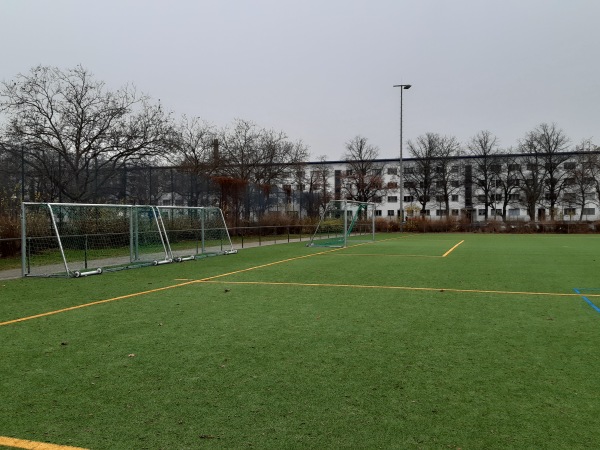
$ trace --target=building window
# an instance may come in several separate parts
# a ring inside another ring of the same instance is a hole
[[[445,201],[445,197],[442,195],[436,195],[436,201],[441,203]]]
[[[412,203],[414,201],[413,196],[409,195],[407,195],[403,197],[403,201],[405,202]]]
[[[390,175],[397,175],[397,168],[387,168],[387,174]]]
[[[445,210],[439,209],[437,210],[436,211],[436,216],[440,217],[447,216],[447,211]]]
[[[454,195],[451,196],[451,201],[455,202],[459,201],[459,195],[454,194]]]
[[[451,211],[451,215],[454,216],[459,216],[459,209],[452,209]]]
[[[576,215],[576,208],[564,208],[564,215],[568,216],[572,216]]]
[[[413,174],[414,172],[414,167],[404,167],[403,171],[405,175],[406,174]]]
[[[509,209],[508,212],[508,216],[511,217],[515,217],[520,216],[520,209]]]
[[[576,168],[576,163],[574,162],[566,162],[564,165],[564,169],[567,170],[572,170]]]
[[[381,217],[382,215],[382,211],[380,210],[375,210],[375,216],[377,217]]]
[[[588,215],[595,215],[595,208],[583,208],[582,213],[582,214],[587,216]]]
[[[520,197],[520,194],[516,193],[517,194],[509,194],[509,200],[514,201],[519,201]]]
[[[393,210],[388,210],[387,213],[388,217],[392,217],[395,216],[395,211]]]
[[[486,209],[478,209],[478,215],[481,216],[485,216],[486,212]]]
[[[396,182],[388,182],[387,184],[387,188],[390,189],[397,189],[398,187],[398,183]]]
[[[351,176],[353,174],[353,170],[351,169],[347,169],[346,172],[346,176]]]
[[[455,165],[451,167],[451,172],[454,173],[458,173],[459,171],[459,166]]]
[[[376,196],[378,197],[374,197],[373,202],[378,203],[382,203],[382,197],[380,196]]]
[[[387,199],[388,202],[396,202],[398,201],[398,197],[396,196],[388,196]]]
[[[511,171],[519,171],[521,168],[520,164],[509,164],[508,166],[508,170]]]

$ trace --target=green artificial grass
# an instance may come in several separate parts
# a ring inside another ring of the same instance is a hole
[[[596,349],[600,334],[600,314],[575,294],[573,288],[600,288],[598,277],[600,243],[596,236],[448,235],[397,235],[375,243],[335,250],[293,244],[246,249],[238,254],[75,279],[27,279],[0,282],[0,322],[129,294],[147,293],[0,327],[2,365],[0,369],[0,436],[96,449],[305,448],[593,448],[600,439],[600,405],[597,400],[596,375],[600,367]],[[460,241],[465,241],[444,258],[440,257]],[[213,277],[208,282],[184,283]]]

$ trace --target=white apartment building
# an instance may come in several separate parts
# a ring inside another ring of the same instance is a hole
[[[416,184],[422,184],[414,173],[420,170],[417,159],[403,159],[403,174],[399,173],[399,161],[395,159],[379,159],[372,162],[369,176],[376,175],[381,177],[381,189],[368,200],[377,203],[376,215],[391,220],[399,220],[403,208],[405,218],[424,216],[434,221],[448,216],[468,219],[473,222],[500,220],[506,215],[506,220],[537,221],[549,220],[553,215],[555,220],[574,221],[600,221],[599,195],[600,183],[598,172],[585,178],[577,168],[579,152],[567,153],[568,158],[553,169],[554,190],[549,186],[548,177],[543,167],[531,167],[526,155],[509,155],[511,159],[491,161],[493,176],[488,182],[488,206],[477,168],[477,158],[470,156],[460,156],[448,162],[445,171],[452,176],[444,181],[447,185],[445,196],[439,180],[433,175],[432,184],[425,207],[417,200],[421,191]],[[327,192],[330,199],[350,198],[348,181],[352,171],[351,165],[345,161],[308,162],[303,169],[283,184],[284,190],[292,187],[306,192],[315,181],[321,179],[317,190],[322,193]],[[289,196],[284,209],[294,215],[304,215],[298,201]],[[531,184],[538,182],[539,191],[532,194]],[[549,209],[555,196],[553,214]],[[434,163],[432,173],[436,173],[437,167]],[[449,204],[447,209],[445,199],[447,195]],[[534,217],[529,216],[533,209]],[[324,179],[327,186],[323,189]],[[534,194],[538,197],[532,200]]]

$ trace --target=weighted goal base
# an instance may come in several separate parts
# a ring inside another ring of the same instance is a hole
[[[97,269],[89,271],[75,271],[74,270],[73,275],[75,278],[84,277],[92,275],[98,275],[103,273],[103,272],[102,268],[97,268]]]

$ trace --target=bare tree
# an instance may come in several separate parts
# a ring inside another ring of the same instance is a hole
[[[424,135],[418,136],[415,141],[408,141],[408,148],[411,155],[415,160],[412,167],[406,167],[404,175],[405,186],[421,206],[421,215],[425,216],[427,205],[434,193],[435,171],[438,156],[441,137],[438,134],[429,132]]]
[[[243,194],[243,186],[248,186],[253,183],[262,190],[263,202],[257,202],[262,204],[263,209],[268,206],[269,197],[275,182],[290,178],[290,171],[306,160],[308,156],[308,150],[302,141],[291,142],[285,133],[262,129],[253,122],[236,118],[232,127],[223,129],[219,134],[219,139],[221,152],[219,156],[219,165],[217,173],[219,180],[235,184],[237,194]],[[250,198],[246,194],[244,214],[247,219],[250,215]],[[236,211],[240,212],[240,200],[238,197]]]
[[[521,163],[518,168],[519,180],[521,187],[521,191],[523,195],[522,202],[526,208],[531,221],[536,220],[536,207],[541,202],[545,187],[544,159],[537,147],[535,135],[530,133],[519,144],[519,150],[522,154],[521,159]]]
[[[107,91],[103,82],[96,81],[90,72],[80,66],[64,71],[54,67],[38,66],[28,74],[19,74],[14,80],[2,82],[0,86],[0,110],[8,114],[8,121],[3,133],[6,140],[22,146],[29,166],[58,189],[60,195],[71,201],[86,201],[93,198],[96,191],[111,179],[119,168],[130,162],[163,155],[171,143],[172,120],[169,114],[164,112],[160,104],[151,104],[148,96],[139,94],[133,86],[126,86],[116,91]]]
[[[386,193],[386,189],[383,184],[383,174],[384,164],[376,162],[379,152],[378,148],[368,143],[368,139],[361,136],[357,136],[346,142],[346,152],[344,156],[346,163],[346,173],[343,178],[343,187],[344,193],[347,199],[365,202],[375,201]]]
[[[317,160],[317,164],[309,171],[307,179],[307,204],[306,209],[309,217],[314,217],[318,216],[320,212],[324,212],[328,203],[333,197],[331,190],[330,178],[332,170],[325,156],[320,156]]]
[[[520,166],[515,157],[509,153],[497,155],[494,159],[494,164],[491,165],[491,176],[496,187],[495,192],[499,194],[500,199],[496,200],[494,204],[495,209],[497,202],[501,202],[502,208],[502,216],[503,220],[507,220],[507,212],[509,205],[511,205],[519,203],[520,179],[519,180]]]
[[[435,164],[435,186],[436,194],[444,204],[446,217],[450,215],[450,201],[453,194],[459,191],[460,187],[460,173],[458,164],[456,160],[460,147],[456,138],[449,136],[440,136],[438,140],[437,157]]]
[[[198,184],[204,183],[205,192],[209,177],[213,175],[219,164],[218,143],[215,127],[198,117],[190,118],[183,116],[176,129],[176,139],[177,144],[170,155],[170,159],[185,173],[189,174],[190,181],[188,186],[180,186],[184,190],[179,194],[189,193],[189,205],[198,206],[202,190]]]
[[[201,119],[196,117],[190,118],[183,116],[176,129],[177,144],[170,156],[173,162],[187,171],[199,174],[209,174],[213,172],[218,164],[218,147],[215,148],[216,131],[214,126]]]
[[[467,145],[470,154],[476,157],[472,162],[474,183],[479,190],[484,198],[485,216],[485,220],[488,221],[489,208],[495,205],[496,199],[495,200],[496,187],[498,176],[498,163],[495,158],[499,153],[498,139],[491,132],[484,130],[476,134]]]
[[[565,169],[566,177],[564,181],[564,185],[563,202],[573,207],[578,207],[580,211],[579,221],[583,220],[583,213],[585,208],[590,204],[598,204],[598,196],[596,190],[598,184],[597,175],[597,171],[600,161],[597,152],[592,151],[593,146],[590,139],[584,139],[576,148],[576,154],[567,162],[565,162]]]
[[[537,151],[542,154],[544,165],[544,172],[546,192],[544,199],[546,204],[549,208],[551,221],[555,219],[556,211],[556,205],[559,200],[562,191],[564,187],[565,172],[562,168],[563,163],[569,159],[569,155],[565,153],[568,150],[569,140],[562,130],[558,128],[555,124],[550,124],[543,123],[530,133],[537,147]]]

